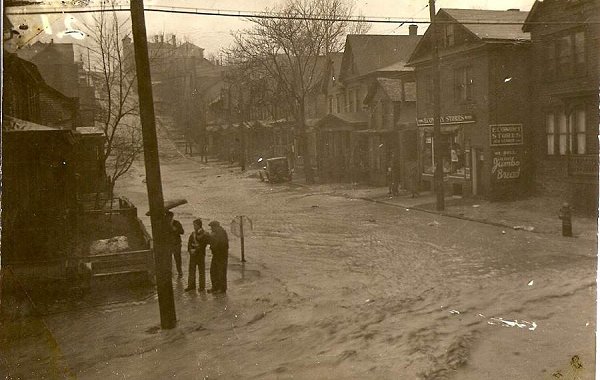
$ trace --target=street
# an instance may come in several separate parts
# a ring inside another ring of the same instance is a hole
[[[498,227],[348,198],[323,191],[318,185],[307,187],[294,184],[268,184],[223,163],[204,164],[173,151],[161,157],[165,199],[186,197],[189,203],[175,209],[175,218],[181,221],[188,235],[194,217],[219,220],[227,229],[235,215],[248,215],[255,225],[246,237],[246,264],[240,262],[239,240],[230,233],[229,288],[225,297],[183,292],[188,277],[173,280],[179,327],[169,331],[160,331],[156,296],[49,315],[45,319],[69,373],[79,378],[227,378],[338,378],[505,379],[513,378],[546,379],[558,374],[593,379],[594,359],[596,247],[593,241],[502,229]],[[138,205],[140,216],[147,210],[143,165],[136,165],[119,186],[118,192]],[[583,367],[571,365],[575,354]]]

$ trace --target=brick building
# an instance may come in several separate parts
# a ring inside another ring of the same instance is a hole
[[[531,153],[529,148],[531,129],[528,104],[531,98],[529,77],[530,47],[530,35],[520,29],[528,13],[516,10],[500,11],[478,10],[440,9],[435,20],[440,21],[437,38],[440,58],[441,112],[442,152],[435,152],[433,142],[433,85],[431,69],[432,34],[429,28],[411,56],[409,64],[415,67],[417,86],[418,155],[422,183],[427,188],[433,188],[434,157],[440,153],[443,157],[444,182],[448,192],[457,195],[479,195],[491,198],[516,197],[527,192],[532,171]],[[477,23],[482,21],[501,23],[494,25]]]
[[[45,82],[36,65],[19,57],[13,53],[4,52],[3,72],[4,80],[3,105],[3,113],[21,119],[61,129],[75,129],[77,120],[78,98],[67,96]]]
[[[594,212],[598,209],[598,92],[600,81],[599,53],[600,49],[600,2],[595,0],[560,1],[555,0],[535,1],[523,27],[523,31],[531,33],[532,43],[532,75],[533,93],[530,110],[532,117],[533,136],[535,143],[534,155],[536,166],[535,187],[541,194],[559,196],[575,205],[579,209]]]

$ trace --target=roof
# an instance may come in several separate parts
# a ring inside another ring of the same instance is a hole
[[[379,88],[385,93],[392,102],[412,101],[416,101],[416,82],[405,82],[401,79],[381,78],[377,78],[375,82],[370,87],[364,101],[365,104],[369,103]]]
[[[397,79],[381,78],[377,78],[377,83],[385,93],[390,99],[392,101],[403,101],[402,94],[402,86],[403,88],[402,80]]]
[[[320,128],[327,129],[332,127],[332,124],[342,124],[349,127],[356,126],[360,126],[368,123],[368,115],[365,113],[339,113],[337,114],[329,114],[320,119],[317,125]]]
[[[83,135],[104,135],[104,133],[101,129],[94,127],[77,127],[75,131]]]
[[[4,115],[2,122],[2,132],[13,132],[36,131],[40,132],[43,131],[64,131],[59,128],[55,128],[31,122],[19,119],[8,115]]]
[[[353,63],[355,72],[353,74],[362,75],[367,74],[394,64],[397,67],[403,66],[407,61],[422,36],[418,35],[375,35],[364,34],[360,35],[348,35],[346,41],[346,49],[342,63],[342,70],[348,70],[348,66]],[[352,55],[352,57],[347,56],[349,51]]]
[[[506,11],[494,10],[462,9],[457,9],[441,8],[440,13],[445,13],[462,25],[477,37],[483,40],[521,40],[530,41],[530,35],[522,30],[522,26],[529,12],[510,10]],[[515,24],[476,24],[483,21],[484,22],[511,23]]]

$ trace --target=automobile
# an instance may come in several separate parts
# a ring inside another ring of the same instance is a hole
[[[259,176],[262,181],[267,181],[273,183],[291,181],[292,177],[292,171],[289,166],[289,163],[287,157],[275,157],[264,160],[259,158],[259,163],[264,163],[264,165],[259,172]]]

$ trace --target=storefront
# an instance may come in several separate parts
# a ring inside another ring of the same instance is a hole
[[[478,160],[477,155],[472,155],[469,125],[475,124],[475,118],[469,114],[446,116],[441,118],[441,144],[436,153],[432,118],[422,118],[417,120],[418,124],[419,159],[422,183],[426,189],[433,189],[433,179],[436,157],[441,156],[443,163],[444,181],[448,191],[454,195],[466,195],[477,194],[477,183],[473,184],[472,177],[473,167],[478,165],[473,165],[473,160]]]
[[[442,156],[445,192],[452,195],[465,196],[482,196],[492,199],[513,199],[524,193],[526,184],[524,178],[527,159],[524,147],[523,124],[497,124],[484,126],[477,122],[474,116],[470,114],[443,116],[441,122],[441,142],[439,151],[435,150],[435,143],[431,118],[418,119],[419,157],[422,184],[426,189],[433,190],[433,179],[436,157]]]

